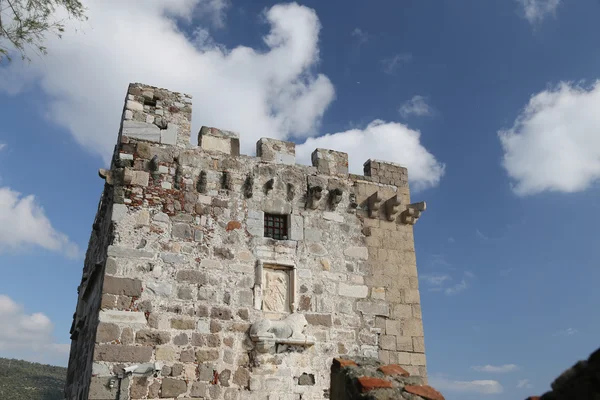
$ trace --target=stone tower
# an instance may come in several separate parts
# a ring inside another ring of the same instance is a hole
[[[190,398],[225,399],[321,399],[329,397],[329,372],[333,358],[345,355],[378,358],[385,363],[399,364],[412,374],[426,378],[424,339],[412,227],[425,207],[425,203],[410,203],[406,169],[390,162],[368,160],[364,165],[364,176],[348,174],[348,154],[319,148],[312,153],[312,167],[295,164],[295,143],[263,138],[257,142],[257,157],[241,155],[238,134],[204,126],[198,134],[198,146],[190,146],[191,96],[139,84],[129,85],[119,135],[110,169],[98,172],[106,181],[89,243],[71,334],[72,341],[66,389],[66,400]]]

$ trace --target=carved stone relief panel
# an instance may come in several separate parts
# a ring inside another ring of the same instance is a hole
[[[277,315],[294,313],[296,306],[296,269],[294,264],[283,264],[264,261],[257,262],[256,277],[256,283],[254,289],[254,303],[256,309],[261,310],[267,314],[273,314],[273,317],[277,317]]]
[[[268,265],[263,266],[263,302],[262,307],[263,311],[282,313],[289,313],[291,308],[290,283],[289,269],[276,268],[276,266]]]

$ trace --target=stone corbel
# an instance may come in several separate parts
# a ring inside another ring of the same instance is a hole
[[[385,206],[385,210],[386,216],[388,221],[394,221],[396,218],[399,212],[399,207],[401,203],[401,200],[399,195],[394,195],[394,196],[387,200],[386,199]]]
[[[306,347],[314,345],[317,342],[315,338],[304,333],[308,323],[304,315],[297,313],[292,313],[283,319],[279,320],[262,319],[256,322],[251,326],[249,334],[251,339],[255,344],[257,351],[261,353],[273,352],[277,352],[277,345],[281,345],[302,346]]]
[[[201,171],[198,177],[196,188],[199,193],[205,193],[207,188],[207,172],[203,170],[204,171]]]
[[[335,209],[340,202],[341,202],[343,194],[342,190],[338,188],[329,191],[329,203],[332,209]]]
[[[313,176],[309,176],[307,183],[308,188],[307,195],[307,208],[314,210],[318,208],[319,203],[323,195],[323,191],[326,186],[327,182],[319,177]]]
[[[251,198],[253,195],[253,191],[254,179],[253,175],[249,174],[246,178],[245,180],[244,187],[244,194],[246,198]]]
[[[369,216],[371,218],[377,218],[378,214],[381,204],[382,200],[381,196],[379,192],[374,192],[367,200],[367,204]]]
[[[403,211],[401,215],[403,223],[410,225],[414,225],[417,221],[426,208],[426,202],[420,202],[418,203],[413,203],[408,205],[405,211]]]

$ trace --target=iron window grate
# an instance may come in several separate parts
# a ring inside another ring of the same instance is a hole
[[[267,237],[278,240],[287,240],[288,238],[287,215],[265,214],[264,221],[264,236]]]

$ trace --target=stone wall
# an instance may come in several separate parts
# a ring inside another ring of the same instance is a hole
[[[424,383],[424,379],[419,376],[410,376],[409,372],[397,364],[384,364],[376,360],[362,357],[354,357],[352,358],[334,358],[331,368],[331,383],[330,396],[331,400],[424,400],[444,400],[443,396],[437,391]]]
[[[600,399],[600,349],[598,349],[586,360],[579,361],[575,365],[564,372],[551,384],[551,390],[540,396],[529,397],[527,400],[575,400]]]
[[[67,387],[67,399],[116,399],[201,398],[222,399],[319,399],[329,396],[331,361],[338,354],[375,358],[402,366],[409,372],[426,380],[423,332],[412,227],[426,206],[422,203],[410,204],[406,169],[392,163],[370,160],[365,164],[365,176],[349,175],[347,154],[319,148],[312,155],[313,167],[295,164],[295,144],[264,138],[257,143],[257,157],[240,155],[238,134],[204,126],[200,131],[197,147],[190,145],[191,97],[139,84],[131,84],[126,99],[121,130],[111,169],[99,171],[106,183],[102,231],[93,234],[87,257],[100,266],[97,284],[102,286],[101,304],[80,299],[74,323],[86,318],[86,334],[73,337],[70,368],[76,376]],[[265,237],[265,225],[271,217],[287,226],[285,237]],[[93,360],[84,350],[94,343]]]

